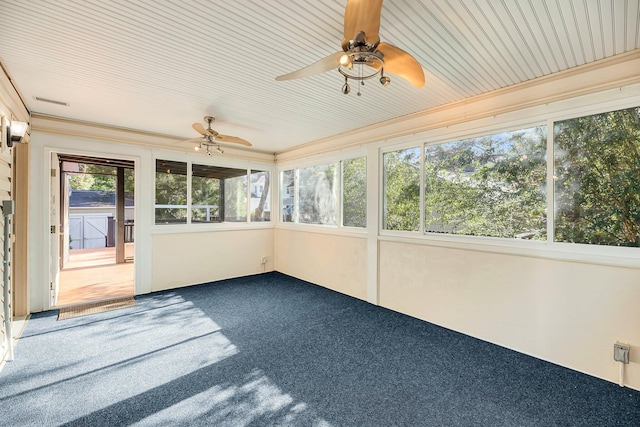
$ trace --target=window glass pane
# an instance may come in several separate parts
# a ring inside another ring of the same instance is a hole
[[[270,173],[265,171],[251,170],[250,180],[251,184],[250,192],[251,196],[251,221],[270,221]]]
[[[191,188],[192,198],[191,202],[192,206],[191,215],[191,219],[192,223],[199,222],[221,222],[220,209],[220,189],[221,181],[217,173],[219,168],[211,166],[192,164],[192,183]]]
[[[384,153],[383,157],[384,173],[383,182],[384,194],[383,229],[390,230],[419,231],[420,218],[420,147]]]
[[[294,187],[294,170],[281,171],[280,205],[281,209],[281,222],[294,222],[294,217],[293,219],[295,194]]]
[[[624,246],[640,246],[640,107],[572,119],[554,123],[554,135],[555,241],[590,244]]]
[[[546,126],[530,128],[425,147],[425,231],[441,233],[546,240]]]
[[[155,220],[156,224],[186,223],[187,215],[187,164],[182,162],[176,162],[157,159],[156,164],[155,197]]]
[[[336,196],[334,187],[336,168],[336,164],[331,164],[298,169],[298,222],[301,223],[331,225],[336,225]]]
[[[366,212],[367,196],[366,187],[366,157],[361,157],[342,161],[342,204],[343,226],[358,227],[366,227]]]
[[[247,173],[245,169],[242,176],[231,177],[224,179],[224,221],[231,222],[247,222]]]

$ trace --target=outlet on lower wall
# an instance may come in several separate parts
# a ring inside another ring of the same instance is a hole
[[[261,265],[265,265],[267,262],[267,257],[263,257],[261,261]]]
[[[629,345],[620,343],[615,343],[614,346],[614,360],[617,361],[627,364],[629,363],[629,349],[630,351]]]

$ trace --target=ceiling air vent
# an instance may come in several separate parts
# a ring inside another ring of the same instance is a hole
[[[50,103],[63,106],[69,106],[69,103],[61,101],[55,100],[50,99],[36,96],[34,96],[34,99],[38,101]]]

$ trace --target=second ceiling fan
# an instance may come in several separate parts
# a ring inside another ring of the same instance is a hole
[[[364,85],[364,80],[379,76],[379,81],[385,87],[390,83],[390,79],[385,73],[394,74],[407,80],[416,88],[423,87],[425,80],[422,67],[415,58],[403,50],[390,44],[380,41],[379,35],[381,11],[383,0],[348,0],[346,7],[344,19],[344,33],[342,41],[342,50],[333,54],[297,71],[276,77],[276,80],[281,81],[307,77],[336,69],[344,76],[345,82],[342,88],[342,92],[347,95],[350,91],[349,79],[353,80]]]
[[[211,150],[213,148],[222,155],[224,152],[219,143],[234,143],[250,147],[251,143],[241,138],[233,136],[224,135],[211,128],[211,124],[215,121],[215,118],[211,116],[205,116],[204,119],[207,124],[207,129],[200,123],[193,123],[192,128],[202,135],[202,137],[189,139],[181,142],[195,142],[199,143],[195,147],[196,151],[204,150],[210,157],[212,153]]]

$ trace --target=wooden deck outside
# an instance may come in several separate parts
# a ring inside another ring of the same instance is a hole
[[[121,264],[115,264],[115,248],[99,248],[97,249],[77,249],[69,251],[69,260],[60,272],[58,302],[58,306],[62,306],[112,298],[134,295],[134,262],[128,262]],[[134,243],[126,243],[125,248],[125,258],[133,258]]]

